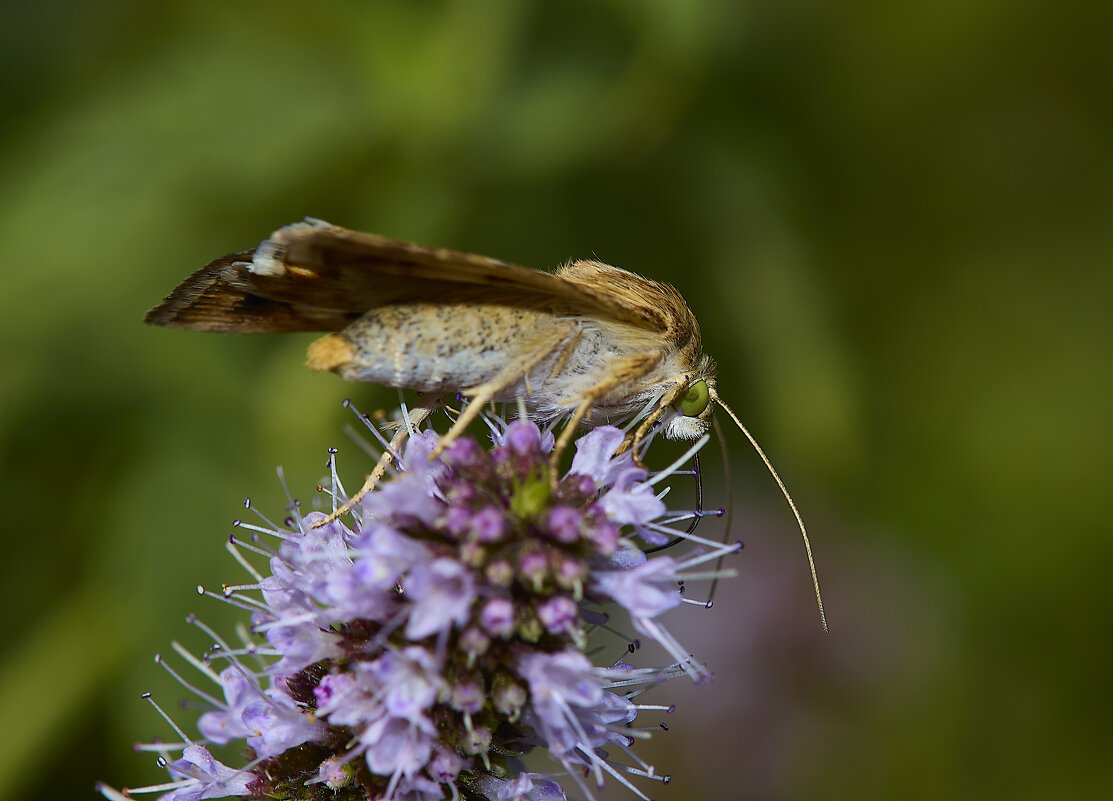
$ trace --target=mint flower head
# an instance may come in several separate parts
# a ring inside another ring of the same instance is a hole
[[[669,779],[635,755],[635,743],[661,722],[640,720],[672,709],[637,703],[643,691],[683,674],[700,683],[710,677],[661,620],[684,602],[682,583],[726,574],[702,567],[737,549],[673,527],[702,515],[700,511],[669,512],[664,484],[703,442],[670,469],[652,475],[619,449],[625,434],[613,426],[596,428],[579,439],[570,471],[552,487],[546,470],[554,439],[531,422],[492,419],[493,443],[489,448],[463,437],[431,460],[439,435],[428,430],[408,439],[397,473],[361,500],[350,527],[315,510],[302,515],[296,502],[283,525],[239,523],[231,551],[250,578],[213,595],[250,613],[250,633],[234,644],[193,620],[215,643],[201,659],[179,649],[179,655],[210,682],[211,690],[166,667],[207,706],[192,738],[164,714],[181,741],[147,745],[169,773],[168,783],[121,792],[100,785],[102,795],[113,800],[148,791],[167,801],[219,798],[543,801],[594,797],[595,788],[617,781],[643,800],[647,783]],[[636,666],[629,662],[641,638],[658,642],[670,656],[667,664]],[[592,640],[594,631],[628,625],[634,630],[616,654]],[[346,499],[332,463],[333,509]],[[689,541],[687,552],[655,550],[676,539]],[[213,753],[217,752],[242,754],[236,766],[225,765]]]

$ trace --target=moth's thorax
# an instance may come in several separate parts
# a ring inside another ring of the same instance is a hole
[[[698,356],[701,349],[701,337],[698,322],[680,293],[671,285],[650,279],[624,269],[593,260],[579,260],[565,265],[556,273],[559,277],[585,289],[619,299],[630,308],[637,310],[640,321],[653,320],[655,330],[651,331],[656,348],[666,347],[673,350],[689,349]],[[648,329],[642,326],[639,333],[647,333]]]

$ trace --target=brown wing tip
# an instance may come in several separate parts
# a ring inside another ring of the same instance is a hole
[[[224,280],[225,271],[251,261],[255,250],[247,250],[225,256],[214,260],[181,281],[158,305],[146,312],[142,321],[146,324],[167,327],[206,330],[224,330],[221,325],[234,296],[243,296],[243,291],[229,287]]]
[[[143,318],[145,324],[163,327],[202,330],[221,330],[227,326],[227,320],[222,319],[227,315],[228,300],[220,297],[211,297],[207,287],[201,288],[191,286],[178,288],[158,305],[146,312]]]
[[[164,302],[146,312],[143,318],[144,324],[166,327],[175,327],[180,324],[176,323],[178,310],[175,304],[164,301]]]
[[[185,328],[190,327],[187,319],[183,319],[183,315],[188,318],[191,306],[179,297],[172,295],[158,305],[147,311],[143,318],[143,322],[149,325],[174,328]]]
[[[150,309],[146,312],[143,318],[144,324],[163,326],[167,324],[166,321],[165,316],[162,312],[162,307],[161,306]]]

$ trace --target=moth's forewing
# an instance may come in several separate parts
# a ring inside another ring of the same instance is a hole
[[[573,283],[558,276],[483,256],[441,248],[432,248],[317,222],[290,225],[276,232],[262,248],[272,248],[282,264],[292,272],[307,270],[321,280],[331,280],[364,294],[366,308],[401,302],[422,302],[461,295],[493,302],[537,308],[545,305],[574,314],[589,316],[599,315],[636,324],[645,323],[642,316],[614,300],[605,284]]]
[[[659,332],[663,322],[651,303],[634,304],[611,294],[606,280],[574,281],[478,255],[417,245],[371,234],[358,233],[320,222],[293,224],[277,231],[257,249],[219,258],[189,277],[160,305],[147,314],[147,323],[215,331],[269,332],[338,330],[359,314],[376,307],[409,302],[462,304],[481,302],[548,310],[566,317],[603,317]]]

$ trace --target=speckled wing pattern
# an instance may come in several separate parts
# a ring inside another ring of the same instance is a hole
[[[550,310],[559,315],[600,317],[664,335],[674,327],[672,301],[688,310],[673,288],[597,262],[576,262],[553,275],[482,256],[413,244],[314,221],[286,226],[257,248],[216,259],[183,281],[165,300],[146,315],[146,323],[199,330],[239,332],[337,331],[373,307],[410,302],[443,303],[481,302]],[[621,277],[629,292],[616,292],[612,282],[597,274],[600,268],[609,272],[605,278]],[[631,281],[651,294],[639,299]],[[582,265],[593,265],[591,270],[576,269]]]

